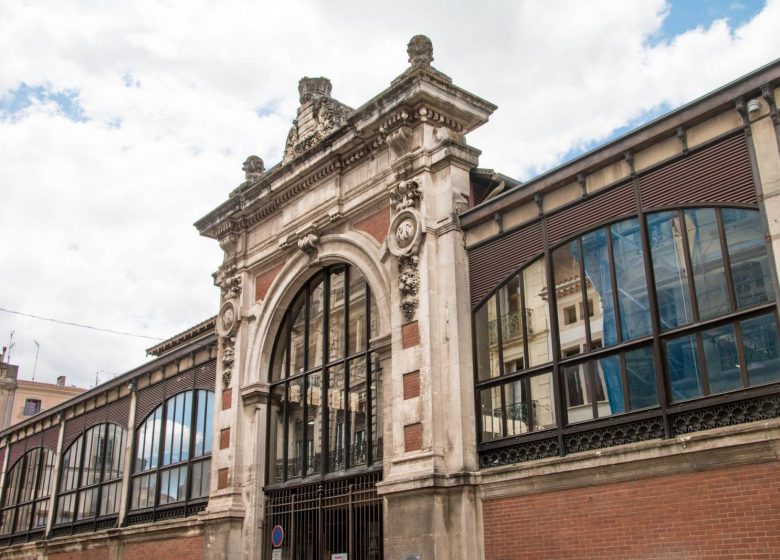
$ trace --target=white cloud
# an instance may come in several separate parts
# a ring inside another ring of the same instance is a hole
[[[662,42],[658,38],[669,6],[661,2],[494,2],[477,5],[468,2],[322,3],[301,1],[271,3],[198,1],[184,2],[8,2],[0,4],[0,52],[8,53],[0,67],[0,97],[23,85],[76,93],[87,122],[74,122],[47,96],[12,117],[0,115],[0,220],[3,236],[0,305],[25,312],[165,338],[217,312],[218,296],[209,276],[222,259],[216,242],[199,237],[190,224],[221,202],[242,179],[240,166],[247,154],[256,153],[270,166],[278,161],[297,102],[297,80],[304,75],[328,75],[338,99],[355,108],[383,89],[406,67],[405,44],[413,34],[426,33],[434,40],[435,65],[462,86],[500,106],[492,121],[468,140],[483,151],[482,164],[522,178],[556,164],[564,153],[606,138],[612,131],[661,106],[677,106],[769,61],[780,51],[776,22],[780,20],[780,3],[773,1],[749,23],[735,30],[724,19]],[[27,378],[32,372],[35,339],[42,344],[37,379],[53,381],[59,373],[84,386],[94,382],[95,371],[122,372],[140,363],[149,341],[77,329],[0,313],[0,342],[15,328],[14,360]]]

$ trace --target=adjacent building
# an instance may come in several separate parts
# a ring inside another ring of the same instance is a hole
[[[335,100],[326,77],[304,78],[299,83],[300,104],[281,162],[267,169],[259,156],[244,161],[244,181],[196,225],[201,234],[218,241],[225,255],[214,276],[221,293],[219,315],[152,349],[157,360],[0,434],[4,492],[0,500],[0,557],[82,558],[341,559],[691,558],[780,556],[780,368],[775,241],[780,233],[780,121],[777,110],[778,61],[524,184],[478,165],[480,153],[465,137],[488,120],[497,107],[460,87],[434,67],[431,41],[416,35],[408,45],[410,67],[374,98],[355,110]]]

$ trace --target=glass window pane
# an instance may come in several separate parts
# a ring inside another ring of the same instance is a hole
[[[383,394],[382,377],[383,373],[380,361],[377,354],[370,354],[371,364],[371,414],[372,454],[373,462],[381,462],[383,457],[383,410],[382,406],[383,398]]]
[[[273,387],[269,400],[270,416],[267,439],[270,482],[282,482],[284,478],[284,415],[285,387],[283,384]]]
[[[287,349],[287,322],[285,318],[280,327],[278,337],[274,349],[274,353],[271,371],[271,382],[280,380],[286,376],[287,358],[286,347]]]
[[[774,290],[772,286],[769,261],[767,255],[765,232],[759,212],[752,210],[734,209],[722,209],[722,214],[738,309],[760,304],[774,299]]]
[[[209,492],[210,478],[210,460],[204,460],[196,463],[192,465],[191,488],[191,498],[194,499],[208,496]]]
[[[345,444],[346,403],[345,398],[345,369],[343,363],[328,369],[329,375],[328,398],[328,413],[329,417],[328,424],[329,429],[328,456],[328,472],[344,469],[346,465]]]
[[[713,318],[729,312],[729,303],[720,241],[715,210],[710,208],[686,210],[685,217],[690,254],[693,270],[694,283],[700,319],[704,320]]]
[[[375,299],[368,288],[368,284],[366,283],[370,299],[370,340],[378,336],[379,336],[379,314],[377,305]]]
[[[567,415],[569,424],[593,419],[593,409],[590,396],[590,387],[591,381],[590,368],[590,364],[581,364],[562,368],[566,395]]]
[[[629,219],[610,226],[611,233],[617,288],[621,325],[621,332],[624,340],[630,340],[649,335],[651,331],[651,324],[644,264],[644,260],[639,223],[637,219]]]
[[[701,332],[710,392],[712,394],[742,388],[741,374],[735,334],[733,325],[729,324],[718,328]]]
[[[582,236],[582,246],[586,279],[586,286],[590,310],[590,321],[591,335],[594,348],[599,347],[608,347],[617,343],[616,324],[616,317],[612,287],[606,229],[601,229]]]
[[[306,376],[306,463],[305,474],[309,474],[319,472],[321,467],[322,438],[322,424],[323,420],[322,415],[323,411],[322,402],[322,374],[318,372]]]
[[[308,288],[309,290],[309,305],[308,316],[309,320],[308,325],[309,330],[308,337],[308,360],[307,369],[318,367],[322,364],[323,336],[324,319],[323,315],[324,311],[324,288],[323,275],[319,274],[310,281]]]
[[[626,375],[628,384],[630,409],[634,410],[658,405],[655,375],[655,368],[652,347],[644,347],[625,353]]]
[[[544,258],[540,258],[523,270],[523,277],[527,327],[528,335],[529,367],[547,363],[552,359],[548,299],[546,273],[546,262]]]
[[[780,358],[778,348],[778,336],[776,319],[774,314],[768,314],[740,322],[750,385],[756,385],[780,380]]]
[[[288,445],[287,456],[288,460],[287,469],[287,478],[298,477],[302,475],[303,457],[303,428],[304,424],[303,409],[304,382],[303,378],[298,378],[290,382],[288,393],[287,431],[288,435]]]
[[[33,520],[32,527],[33,529],[46,527],[49,510],[49,499],[43,499],[35,502],[33,508]]]
[[[500,387],[494,387],[492,388],[480,391],[481,436],[481,441],[486,442],[501,438],[503,434],[501,398]]]
[[[681,221],[677,212],[662,212],[647,216],[648,229],[661,330],[669,329],[690,323],[693,319],[685,260]]]
[[[104,485],[102,489],[100,508],[100,516],[118,513],[121,482],[116,482],[110,484]]]
[[[505,402],[504,414],[506,415],[507,430],[506,435],[510,437],[528,432],[530,423],[532,422],[531,411],[532,406],[529,383],[527,377],[517,381],[509,383],[503,386]]]
[[[354,267],[350,267],[349,311],[348,340],[348,356],[367,350],[366,321],[366,303],[367,285],[365,279],[360,271]]]
[[[492,296],[474,315],[474,326],[476,338],[476,352],[478,376],[479,381],[499,376],[498,340],[497,327],[496,296]]]
[[[305,295],[302,291],[292,305],[290,311],[290,315],[292,323],[290,338],[290,375],[295,375],[303,372],[304,368],[304,347],[305,313]]]
[[[520,277],[516,276],[497,292],[501,308],[501,317],[494,329],[500,324],[503,347],[503,355],[505,366],[504,373],[523,370],[526,366],[523,346],[522,316],[520,286]]]
[[[58,503],[56,523],[61,524],[72,522],[75,518],[75,513],[74,509],[75,503],[75,492],[59,498]]]
[[[604,387],[605,391],[604,399],[599,401],[597,410],[599,417],[604,417],[625,412],[626,409],[624,400],[623,387],[623,383],[621,375],[621,368],[619,356],[614,355],[593,362],[595,381]]]
[[[695,398],[703,395],[703,389],[701,383],[701,377],[696,344],[696,337],[692,335],[669,340],[664,343],[672,401],[676,401]]]
[[[345,308],[345,269],[341,268],[331,272],[330,277],[329,312],[329,324],[328,337],[329,357],[330,361],[343,357],[345,348],[345,326],[344,322]]]
[[[548,429],[556,426],[556,421],[553,395],[552,376],[551,372],[540,374],[529,377],[529,384],[531,395],[531,406],[533,429],[536,430]]]
[[[349,440],[350,444],[350,466],[365,465],[368,460],[368,411],[366,365],[366,358],[362,357],[350,362],[349,392],[350,428]]]
[[[80,492],[79,493],[79,506],[78,519],[82,519],[94,517],[97,511],[98,501],[97,503],[98,495],[97,488],[91,488]]]
[[[561,349],[574,347],[585,348],[586,342],[585,321],[588,320],[581,289],[580,260],[578,242],[574,241],[554,250],[553,259],[559,336]]]

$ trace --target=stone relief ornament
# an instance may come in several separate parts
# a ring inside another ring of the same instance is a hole
[[[411,38],[407,46],[407,53],[409,57],[409,62],[412,67],[429,67],[434,59],[433,56],[433,51],[432,42],[426,35],[417,35]]]
[[[312,258],[316,258],[320,239],[318,230],[310,229],[300,236],[297,243],[299,249],[305,252]]]
[[[297,117],[294,121],[287,138],[283,160],[284,164],[316,145],[333,132],[345,124],[354,111],[350,108],[331,97],[332,86],[329,79],[322,77],[311,78],[305,77],[299,81],[299,96],[300,104]]]
[[[389,252],[398,258],[399,288],[401,299],[401,305],[406,321],[412,320],[419,303],[419,252],[424,232],[423,219],[418,209],[419,203],[423,196],[419,179],[413,179],[400,182],[390,189],[390,202],[394,215],[390,225],[387,240]]]
[[[218,316],[216,327],[217,333],[220,337],[222,352],[221,362],[222,368],[222,372],[223,388],[229,388],[232,377],[232,373],[235,357],[235,333],[238,327],[239,321],[238,311],[234,301],[227,301],[221,307]]]
[[[219,285],[223,299],[226,298],[235,298],[240,297],[242,285],[242,279],[235,266],[230,266],[225,272],[221,280],[218,285]]]
[[[251,155],[243,162],[242,169],[245,174],[245,179],[247,183],[253,182],[263,174],[265,170],[263,161],[259,156]]]

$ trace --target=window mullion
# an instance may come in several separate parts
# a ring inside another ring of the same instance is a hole
[[[717,208],[715,211],[717,221],[719,238],[724,266],[724,270],[727,280],[727,286],[731,312],[737,312],[737,303],[730,258],[727,242],[725,234],[725,229],[721,209]]]

